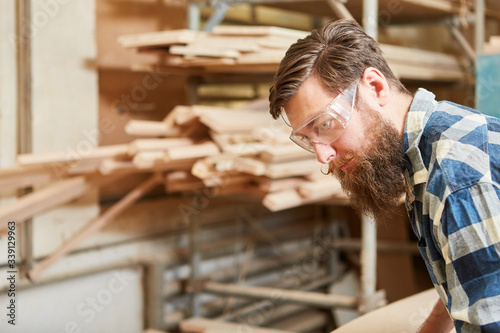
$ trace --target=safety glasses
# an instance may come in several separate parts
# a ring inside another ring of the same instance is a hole
[[[314,144],[321,144],[328,145],[338,139],[348,124],[351,117],[353,108],[355,103],[355,99],[357,88],[357,83],[356,83],[345,89],[329,103],[326,109],[308,118],[295,129],[290,135],[290,139],[300,147],[312,153],[315,153]]]

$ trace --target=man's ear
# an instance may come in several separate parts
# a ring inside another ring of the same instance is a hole
[[[387,80],[381,71],[373,67],[368,67],[364,72],[362,77],[361,82],[364,86],[368,88],[368,92],[371,96],[371,97],[376,99],[378,104],[382,107],[388,103],[389,99],[390,88],[389,84]]]

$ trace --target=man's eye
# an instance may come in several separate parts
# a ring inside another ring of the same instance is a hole
[[[320,127],[321,127],[322,130],[330,129],[332,122],[331,120],[326,120],[328,121],[323,122]]]
[[[302,141],[309,141],[309,137],[307,135],[303,134],[296,134],[297,137]]]

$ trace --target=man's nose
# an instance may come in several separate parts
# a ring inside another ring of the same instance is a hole
[[[336,152],[334,148],[329,145],[324,144],[320,143],[313,143],[313,145],[316,155],[318,161],[323,164],[326,164],[330,162],[335,158],[336,154]]]

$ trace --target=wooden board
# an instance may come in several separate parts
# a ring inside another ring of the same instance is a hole
[[[78,177],[72,178],[58,182],[24,196],[20,198],[12,204],[0,207],[0,233],[6,230],[8,221],[14,221],[21,223],[27,219],[44,212],[83,196],[92,186],[83,175]]]
[[[182,332],[196,333],[203,333],[207,332],[216,333],[230,333],[239,332],[242,330],[250,330],[255,333],[293,333],[293,332],[267,328],[245,325],[237,323],[232,323],[208,319],[202,318],[195,317],[185,320],[180,323],[180,327]]]
[[[370,312],[348,323],[333,331],[332,333],[363,333],[367,332],[374,333],[389,333],[412,332],[416,332],[418,328],[423,322],[431,311],[434,305],[439,298],[437,292],[433,289],[431,289],[406,298]]]
[[[212,33],[216,35],[224,35],[253,36],[271,36],[293,38],[299,39],[307,36],[308,32],[297,30],[278,27],[272,26],[252,26],[230,25],[218,25],[213,28]]]
[[[150,32],[146,33],[123,35],[118,38],[118,42],[124,47],[129,48],[153,47],[156,46],[165,46],[183,44],[187,44],[194,41],[198,38],[202,37],[202,33],[196,31],[185,29],[180,29],[176,30],[171,30]]]

